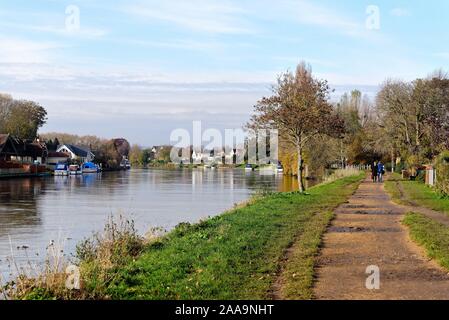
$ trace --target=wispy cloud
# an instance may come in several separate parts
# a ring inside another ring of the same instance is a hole
[[[26,24],[12,23],[5,21],[0,22],[0,26],[4,27],[13,28],[17,30],[29,31],[37,33],[46,33],[60,36],[69,37],[77,37],[87,39],[91,39],[103,37],[107,35],[108,31],[104,29],[85,26],[81,25],[78,30],[69,30],[63,25],[58,26],[54,25],[42,24]]]
[[[305,24],[331,29],[345,34],[352,35],[358,34],[364,27],[361,23],[354,21],[341,13],[311,1],[302,0],[294,2],[296,9],[295,13],[299,22]]]
[[[408,9],[404,8],[399,8],[399,7],[391,10],[390,13],[392,16],[401,17],[410,16],[411,14],[411,13]]]
[[[225,34],[246,34],[254,32],[247,21],[243,18],[244,12],[241,8],[227,1],[207,0],[178,1],[174,0],[166,0],[162,1],[151,0],[134,4],[125,6],[124,11],[135,16],[139,16],[149,20],[150,23],[155,21],[159,22],[163,22],[198,32]]]
[[[48,63],[51,59],[51,51],[62,46],[53,42],[48,42],[36,41],[14,38],[0,37],[0,42],[2,47],[0,51],[0,63],[14,64],[17,63],[23,64],[24,63]]]

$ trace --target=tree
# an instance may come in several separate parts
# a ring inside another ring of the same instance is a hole
[[[9,133],[21,139],[34,140],[37,136],[38,129],[42,127],[46,122],[47,111],[37,103],[30,101],[17,101],[6,95],[0,95],[0,131],[3,133]]]
[[[445,74],[439,72],[426,79],[420,79],[415,81],[414,86],[414,100],[424,115],[421,119],[421,123],[425,144],[423,148],[427,147],[426,153],[429,158],[433,158],[442,151],[449,149],[449,80]]]
[[[140,146],[139,146],[135,144],[131,147],[131,149],[129,153],[129,157],[131,164],[140,166],[144,165],[144,161],[143,156],[144,154]]]
[[[254,108],[254,113],[248,127],[255,129],[269,129],[274,128],[279,130],[279,136],[281,141],[294,148],[297,156],[298,179],[299,191],[304,193],[305,189],[303,178],[304,160],[304,152],[308,143],[312,138],[322,134],[331,135],[339,135],[343,130],[343,121],[334,111],[332,107],[328,102],[330,89],[326,81],[318,80],[314,78],[310,67],[304,63],[298,65],[295,73],[287,72],[281,75],[278,79],[277,83],[273,88],[273,95],[269,97],[265,97],[260,100]]]

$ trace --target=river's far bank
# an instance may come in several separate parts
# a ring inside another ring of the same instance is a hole
[[[44,282],[28,284],[18,298],[38,299],[40,298],[85,299],[270,299],[286,251],[296,239],[303,237],[307,247],[302,258],[303,268],[299,276],[292,280],[293,286],[301,288],[298,298],[309,298],[313,276],[313,260],[319,246],[321,236],[332,216],[333,209],[345,201],[356,188],[365,174],[347,177],[311,188],[307,195],[295,192],[281,193],[269,193],[234,209],[196,224],[180,224],[172,231],[161,238],[154,238],[149,242],[137,236],[128,227],[127,232],[116,234],[121,241],[106,244],[97,242],[83,243],[78,253],[82,282],[82,291],[65,290],[59,286],[53,287]],[[118,252],[118,255],[104,255],[108,252]]]

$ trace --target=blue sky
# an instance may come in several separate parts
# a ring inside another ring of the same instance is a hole
[[[437,68],[449,69],[449,1],[374,1],[352,0],[339,1],[295,0],[268,1],[193,0],[189,1],[161,0],[94,1],[18,0],[12,1],[0,0],[0,91],[12,94],[16,98],[37,100],[49,110],[49,121],[42,131],[63,131],[81,134],[94,134],[105,137],[123,136],[136,143],[147,145],[167,143],[172,129],[190,128],[193,120],[203,120],[203,126],[221,129],[239,127],[245,122],[255,102],[262,96],[268,94],[270,85],[280,72],[293,68],[301,60],[309,61],[318,77],[327,79],[336,90],[335,100],[342,91],[358,88],[372,97],[378,85],[386,78],[412,79],[425,76]],[[373,12],[366,9],[371,5],[379,9],[379,28],[368,28],[366,22]],[[73,5],[79,10],[79,26],[65,22],[71,17]]]

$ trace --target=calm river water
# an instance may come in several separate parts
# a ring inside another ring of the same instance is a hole
[[[102,229],[109,215],[117,215],[121,213],[135,221],[137,228],[142,235],[153,226],[169,229],[181,222],[196,222],[203,218],[218,214],[238,203],[247,199],[259,189],[267,189],[279,191],[289,191],[297,187],[296,180],[280,175],[265,176],[255,172],[248,173],[242,170],[199,170],[139,170],[72,177],[57,177],[4,180],[0,180],[0,271],[6,279],[11,268],[10,263],[12,255],[17,264],[22,265],[29,261],[38,262],[45,257],[46,248],[51,241],[64,244],[64,251],[68,253],[73,252],[76,244],[82,239]]]

